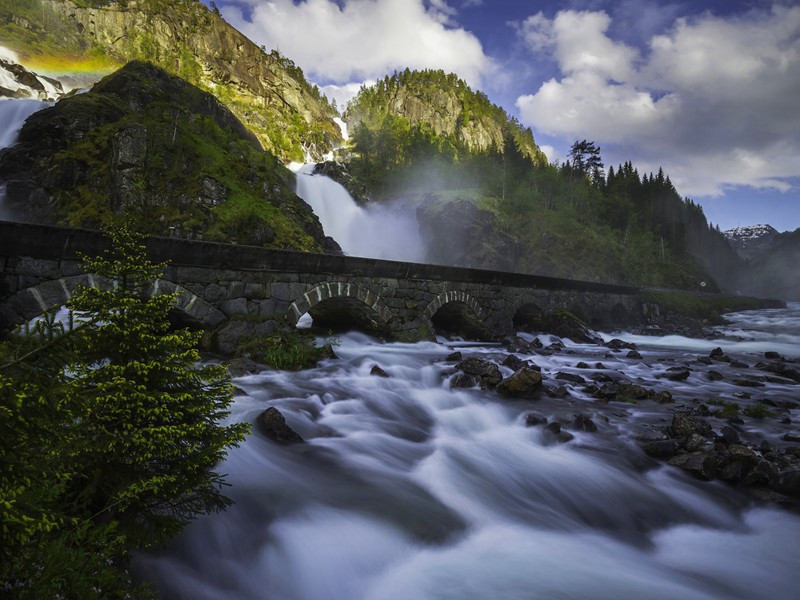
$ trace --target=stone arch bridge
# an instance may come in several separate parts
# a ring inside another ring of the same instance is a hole
[[[303,253],[253,247],[164,238],[149,238],[147,244],[152,260],[170,262],[163,278],[155,283],[151,292],[180,291],[175,311],[183,323],[208,329],[228,329],[228,338],[256,333],[269,334],[276,328],[295,325],[302,315],[310,313],[316,325],[338,331],[346,327],[380,332],[399,339],[419,339],[438,329],[478,337],[495,337],[506,334],[545,314],[565,308],[596,328],[643,321],[651,308],[638,296],[640,288],[511,273],[351,257]],[[109,243],[99,232],[41,225],[0,222],[0,328],[5,329],[37,317],[46,309],[64,304],[76,285],[104,285],[90,274],[83,272],[79,256],[99,254]]]

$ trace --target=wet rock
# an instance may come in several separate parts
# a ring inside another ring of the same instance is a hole
[[[764,387],[764,383],[750,379],[744,378],[737,378],[739,379],[734,379],[732,383],[737,386],[742,387]]]
[[[705,444],[706,438],[703,436],[696,433],[693,433],[680,441],[680,445],[686,450],[690,452],[696,451],[700,449]]]
[[[657,458],[670,458],[676,455],[679,450],[679,445],[675,440],[668,439],[664,440],[656,440],[648,442],[643,445],[643,450],[650,456]]]
[[[739,392],[734,392],[733,396],[740,399],[751,399],[751,395],[745,392],[741,391]]]
[[[455,368],[468,374],[478,376],[482,387],[494,387],[502,380],[502,376],[498,366],[490,361],[474,357],[469,357],[456,365]]]
[[[563,430],[560,422],[552,422],[545,425],[545,432],[548,437],[560,443],[565,443],[574,439],[573,435]]]
[[[370,375],[385,378],[390,378],[389,374],[378,365],[377,364],[372,367],[370,371]]]
[[[791,469],[782,471],[778,474],[776,486],[777,490],[783,493],[793,496],[800,496],[800,468],[793,468]]]
[[[256,423],[261,432],[271,439],[277,442],[287,444],[302,443],[304,440],[293,430],[286,423],[285,419],[281,412],[275,407],[270,407],[261,413],[256,419]]]
[[[672,381],[684,381],[688,378],[690,374],[690,370],[686,367],[670,367],[662,376]]]
[[[646,389],[641,386],[632,383],[628,381],[624,381],[619,383],[619,393],[631,399],[640,400],[648,398],[651,394]]]
[[[446,362],[457,362],[462,360],[462,353],[459,351],[455,351],[444,358],[445,363]]]
[[[545,427],[546,430],[551,432],[552,433],[557,434],[561,432],[561,423],[555,421],[547,424]]]
[[[595,368],[597,369],[606,370],[607,368],[603,363],[599,362],[595,364]]]
[[[788,432],[781,438],[785,441],[795,443],[800,443],[800,433],[792,432]]]
[[[583,414],[578,414],[575,418],[572,423],[572,428],[582,431],[589,432],[596,432],[598,429],[596,425],[588,416]]]
[[[768,461],[761,459],[757,463],[742,479],[742,483],[749,486],[758,485],[773,485],[777,483],[778,475],[778,471],[776,467]]]
[[[529,397],[535,394],[541,386],[542,382],[542,378],[541,373],[524,365],[521,369],[499,383],[496,389],[501,395],[513,397]]]
[[[519,358],[513,354],[508,354],[505,358],[501,364],[512,369],[512,370],[517,371],[523,368],[528,366],[528,363]]]
[[[709,357],[713,359],[717,359],[720,357],[724,355],[724,353],[721,347],[716,347],[710,352]]]
[[[576,368],[583,369],[588,369],[591,367],[585,362],[581,361],[576,364]]]
[[[667,391],[663,391],[655,393],[654,400],[660,404],[675,403],[671,392]]]
[[[242,389],[237,386],[233,386],[233,392],[234,396],[247,396],[248,394]]]
[[[582,376],[575,374],[564,372],[557,372],[555,379],[560,380],[568,381],[573,383],[580,384],[586,383],[586,380]]]
[[[617,338],[614,338],[603,345],[613,350],[621,350],[625,349],[634,351],[638,349],[635,344],[628,342],[622,340]]]
[[[723,426],[718,437],[718,440],[722,441],[725,445],[738,444],[740,443],[740,439],[738,434],[736,430],[729,426]]]
[[[732,360],[730,364],[731,367],[734,368],[742,369],[749,368],[749,365],[740,361],[734,360]]]
[[[713,364],[713,362],[710,358],[706,357],[699,357],[696,361],[697,363],[705,365],[709,365]]]
[[[766,351],[764,354],[765,358],[771,360],[781,360],[779,361],[785,360],[783,356],[777,352],[773,351]]]
[[[260,371],[263,368],[257,363],[251,359],[243,358],[237,358],[228,362],[228,369],[233,377],[238,377]]]
[[[709,480],[713,478],[716,474],[716,460],[712,454],[705,452],[692,452],[685,454],[676,456],[669,460],[669,464],[680,468],[694,476],[700,479]]]
[[[540,415],[533,413],[528,413],[525,418],[525,423],[527,427],[531,427],[535,426],[544,425],[547,423],[547,419]]]
[[[542,349],[543,345],[539,338],[537,336],[530,344],[530,346],[536,349]]]
[[[713,370],[709,370],[707,373],[707,378],[711,381],[718,381],[724,379],[723,375],[717,371]]]
[[[564,385],[557,386],[543,386],[544,390],[549,396],[557,398],[562,398],[568,396],[569,394],[567,387]]]
[[[610,383],[615,380],[607,374],[599,372],[595,372],[590,375],[590,378],[594,381],[602,383]]]
[[[450,388],[471,388],[477,386],[479,382],[479,378],[473,375],[467,373],[459,372],[452,377],[450,381]]]
[[[712,430],[710,424],[706,421],[687,412],[680,411],[676,411],[673,416],[673,420],[667,432],[671,436],[678,439],[685,439],[694,434],[705,437],[711,434]]]
[[[626,357],[632,359],[641,359],[643,358],[641,354],[637,351],[636,350],[632,350],[627,353]]]

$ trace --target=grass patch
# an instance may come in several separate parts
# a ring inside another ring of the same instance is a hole
[[[706,295],[702,296],[687,294],[664,292],[645,292],[642,296],[644,300],[658,304],[662,309],[697,319],[706,320],[713,324],[721,325],[725,322],[721,315],[727,312],[733,312],[763,308],[776,307],[776,302],[745,296]]]
[[[767,405],[759,402],[754,405],[749,406],[744,409],[744,413],[746,416],[758,419],[762,419],[767,417],[772,416],[773,412],[769,409]]]
[[[730,419],[739,416],[740,410],[739,404],[735,402],[728,402],[717,399],[707,401],[712,405],[720,406],[721,408],[714,412],[713,416],[725,419]]]
[[[321,360],[335,357],[333,348],[339,344],[339,340],[335,338],[327,338],[322,346],[316,346],[314,335],[292,332],[266,337],[254,337],[244,339],[237,348],[236,357],[247,358],[270,366],[280,370],[290,370],[294,371],[314,367]]]

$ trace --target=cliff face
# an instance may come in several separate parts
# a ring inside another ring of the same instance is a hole
[[[379,81],[373,86],[362,89],[349,105],[343,117],[352,131],[362,124],[373,130],[379,130],[387,115],[404,118],[410,126],[421,126],[438,137],[448,138],[471,151],[484,151],[494,147],[502,153],[507,137],[513,139],[522,154],[528,157],[536,164],[547,164],[547,159],[535,143],[532,132],[508,116],[502,108],[492,104],[484,94],[471,90],[468,85],[453,74],[447,74],[442,71],[406,71]]]
[[[332,119],[337,114],[322,95],[305,80],[302,70],[276,52],[269,53],[256,45],[196,0],[0,0],[0,43],[19,53],[22,63],[41,71],[70,74],[76,70],[107,71],[133,60],[147,60],[215,95],[257,136],[263,146],[283,160],[303,160],[304,150],[318,160],[341,140],[341,132]]]
[[[29,117],[20,133],[17,145],[0,152],[0,182],[6,183],[6,207],[19,220],[96,228],[124,216],[145,233],[311,251],[337,251],[337,245],[325,236],[314,212],[293,192],[294,177],[273,155],[263,152],[256,137],[224,106],[209,94],[151,64],[134,61],[98,83],[90,92],[62,99],[58,103]]]

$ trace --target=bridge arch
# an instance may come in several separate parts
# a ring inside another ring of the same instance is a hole
[[[64,306],[79,285],[107,290],[112,285],[105,280],[90,274],[80,274],[48,281],[20,290],[11,296],[5,303],[2,317],[5,325],[12,327],[19,325],[38,317],[54,307]],[[157,279],[147,290],[148,296],[164,293],[179,293],[174,303],[174,309],[181,324],[202,328],[214,328],[227,319],[224,313],[186,289],[167,280]]]
[[[446,333],[460,335],[471,338],[481,338],[490,337],[490,333],[484,322],[486,313],[475,298],[466,292],[458,290],[450,290],[439,294],[432,300],[428,304],[423,311],[423,317],[430,322],[434,329]]]
[[[310,313],[316,327],[340,331],[351,328],[386,333],[393,315],[380,296],[367,287],[355,283],[341,282],[326,282],[317,285],[292,302],[286,313],[287,322],[294,327],[305,313]]]
[[[510,314],[513,330],[539,330],[548,311],[546,300],[542,298],[528,295],[524,295],[516,300],[512,305]]]

